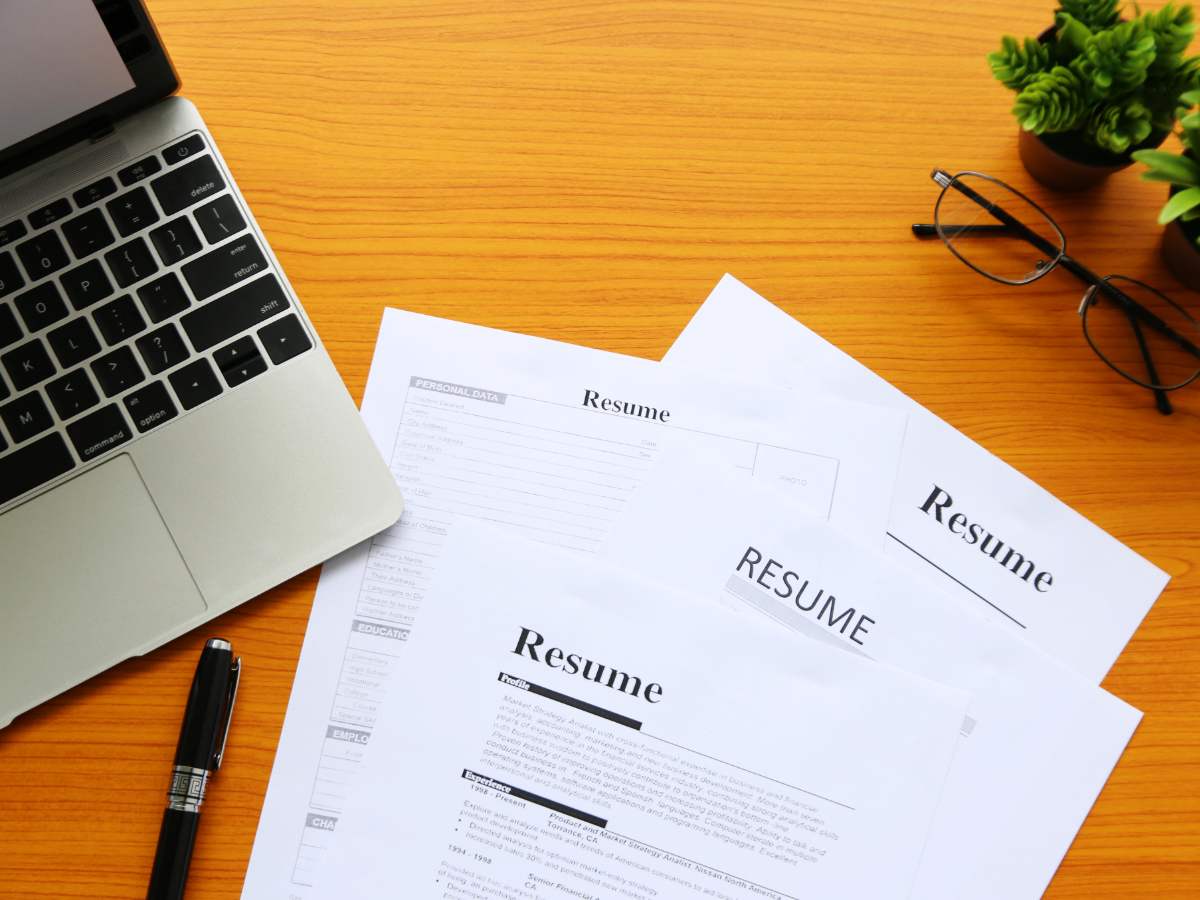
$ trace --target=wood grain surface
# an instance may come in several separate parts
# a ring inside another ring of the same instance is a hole
[[[733,273],[1174,576],[1103,685],[1146,716],[1048,891],[1048,898],[1195,898],[1200,884],[1200,384],[1175,393],[1176,414],[1160,416],[1147,392],[1112,374],[1087,347],[1075,311],[1082,289],[1065,271],[1020,289],[989,282],[957,261],[940,242],[913,239],[909,224],[930,219],[938,190],[927,176],[932,166],[984,171],[1029,192],[1061,224],[1073,255],[1104,274],[1122,273],[1161,287],[1200,315],[1200,298],[1176,284],[1161,263],[1156,215],[1166,190],[1126,170],[1084,194],[1055,194],[1035,184],[1018,161],[1011,95],[992,79],[983,58],[1004,33],[1034,34],[1049,22],[1052,0],[874,0],[323,0],[152,0],[149,5],[191,98],[204,117],[352,393],[360,400],[382,309],[387,305],[659,360],[723,272]],[[205,637],[232,639],[246,670],[224,769],[209,793],[188,898],[236,898],[241,888],[317,578],[315,569],[143,658],[133,659],[23,716],[0,734],[0,897],[143,898],[188,683]]]

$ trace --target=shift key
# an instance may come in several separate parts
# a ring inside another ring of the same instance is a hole
[[[290,304],[274,274],[269,274],[209,303],[182,317],[181,323],[197,352],[201,352],[234,336],[284,311]]]
[[[196,299],[202,301],[242,281],[246,281],[264,272],[268,262],[253,236],[247,234],[242,239],[226,244],[183,266],[182,271]]]

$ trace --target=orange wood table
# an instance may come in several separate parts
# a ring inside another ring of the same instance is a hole
[[[1073,254],[1103,274],[1120,273],[1152,283],[1200,313],[1200,298],[1178,287],[1161,263],[1156,215],[1166,191],[1127,170],[1085,194],[1052,194],[1033,183],[1018,161],[1011,95],[992,79],[984,59],[1003,33],[1033,34],[1049,23],[1053,0],[886,0],[857,4],[833,0],[152,0],[150,6],[191,99],[203,115],[355,398],[361,398],[381,311],[387,305],[658,360],[723,273],[729,270],[1174,576],[1103,685],[1146,713],[1145,719],[1049,889],[1048,897],[1197,897],[1200,879],[1200,384],[1175,393],[1176,414],[1161,417],[1147,392],[1112,374],[1087,347],[1075,311],[1082,289],[1065,271],[1021,289],[994,284],[966,268],[938,242],[913,239],[908,225],[930,220],[937,192],[929,168],[982,170],[1031,193],[1064,228]],[[143,898],[186,692],[203,639],[219,634],[232,640],[247,669],[225,764],[206,806],[188,897],[238,897],[316,583],[315,569],[143,658],[131,660],[21,717],[0,735],[0,897]]]

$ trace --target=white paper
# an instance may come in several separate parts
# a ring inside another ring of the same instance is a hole
[[[1101,681],[1170,577],[1054,497],[1048,492],[732,277],[726,274],[664,358],[665,363],[762,379],[777,384],[904,410],[910,414],[885,554],[954,596],[974,605],[1097,684]]]
[[[593,553],[667,439],[703,447],[789,491],[809,511],[830,517],[882,547],[907,414],[824,397],[809,398],[782,389],[665,367],[659,363],[387,309],[363,402],[365,422],[405,492],[406,512],[399,524],[326,564],[322,572],[243,891],[246,900],[303,900],[333,832],[343,824],[342,806],[432,574],[453,512],[476,516],[527,536],[581,553]],[[601,409],[603,399],[629,399],[656,414],[654,419]]]
[[[807,515],[785,497],[727,465],[670,447],[644,480],[596,558],[679,589],[765,617],[816,639],[970,693],[968,716],[910,900],[1038,900],[1141,718],[1141,713],[1029,644],[824,521]],[[1077,764],[1090,757],[1102,759],[1106,766]]]
[[[19,142],[135,87],[134,83],[91,0],[5,0],[0,3],[0,82],[5,88],[0,94],[0,150]]]
[[[967,699],[962,693],[860,659],[622,572],[465,520],[457,524],[443,550],[445,561],[399,675],[403,690],[393,696],[368,753],[364,776],[351,798],[350,816],[318,878],[317,898],[559,898],[678,898],[904,900],[953,751]]]

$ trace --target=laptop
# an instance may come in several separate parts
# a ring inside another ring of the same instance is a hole
[[[180,84],[147,12],[138,0],[3,0],[0,13],[0,724],[130,656],[143,654],[394,523],[403,511],[400,492],[195,106],[175,94]]]

